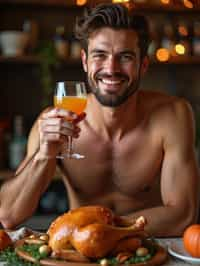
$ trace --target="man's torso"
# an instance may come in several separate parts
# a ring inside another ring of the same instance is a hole
[[[167,113],[168,105],[170,105],[174,98],[159,93],[149,92],[140,92],[140,97],[143,104],[140,111],[141,116],[137,125],[129,130],[121,139],[112,141],[107,141],[101,136],[101,132],[96,132],[88,125],[87,120],[81,123],[82,132],[79,138],[74,141],[74,147],[76,151],[85,155],[85,158],[81,160],[67,160],[63,163],[62,168],[64,175],[64,181],[68,189],[70,203],[70,207],[74,208],[80,205],[99,204],[106,205],[120,214],[124,214],[144,208],[151,207],[161,204],[160,185],[160,173],[164,154],[163,145],[163,137],[160,131],[162,126],[159,112]]]

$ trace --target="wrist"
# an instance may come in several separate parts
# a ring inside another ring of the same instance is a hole
[[[34,159],[34,161],[51,160],[56,160],[56,154],[47,153],[39,150],[35,156]]]
[[[56,157],[58,153],[58,147],[60,146],[55,143],[53,145],[51,142],[51,146],[48,142],[46,142],[41,144],[40,145],[39,149],[36,155],[36,159],[42,160],[43,159],[56,159]]]

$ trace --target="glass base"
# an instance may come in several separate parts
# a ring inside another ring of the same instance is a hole
[[[85,158],[85,156],[77,153],[73,153],[71,154],[61,154],[56,156],[56,158],[61,159],[69,158],[70,159],[81,159]]]

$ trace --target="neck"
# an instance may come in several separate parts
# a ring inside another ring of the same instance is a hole
[[[87,119],[93,129],[104,137],[108,139],[121,139],[125,133],[127,133],[131,128],[136,127],[137,123],[138,113],[137,107],[138,97],[138,91],[131,96],[130,96],[128,100],[119,106],[117,107],[107,107],[103,106],[97,101],[95,96],[92,94],[88,96],[88,104],[86,112],[87,112]]]

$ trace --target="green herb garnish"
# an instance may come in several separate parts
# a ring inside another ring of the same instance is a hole
[[[25,244],[21,246],[20,249],[21,250],[28,253],[29,254],[38,261],[41,259],[47,258],[49,256],[45,253],[41,254],[39,251],[39,249],[41,245],[31,244]]]
[[[134,252],[132,256],[124,262],[124,265],[128,265],[127,266],[131,264],[142,263],[146,262],[152,258],[155,254],[157,250],[157,242],[153,239],[145,239],[142,244],[142,246],[148,249],[148,254],[144,256],[137,256],[135,252]],[[95,262],[101,264],[101,261],[105,258],[109,266],[115,266],[119,265],[119,263],[116,257],[109,257],[111,256],[100,259]]]
[[[20,258],[15,252],[13,248],[9,247],[8,248],[0,252],[0,261],[5,263],[5,266],[29,266],[36,265],[38,264],[34,264],[30,262],[27,262]]]
[[[43,253],[44,254],[40,254],[39,251],[39,249],[41,245],[29,244],[24,244],[23,246],[19,247],[20,250],[28,253],[29,254],[38,261],[38,263],[34,263],[26,261],[19,257],[16,253],[14,249],[15,248],[10,247],[0,252],[0,261],[5,263],[5,266],[27,266],[40,265],[39,262],[39,260],[48,257],[48,255]]]

